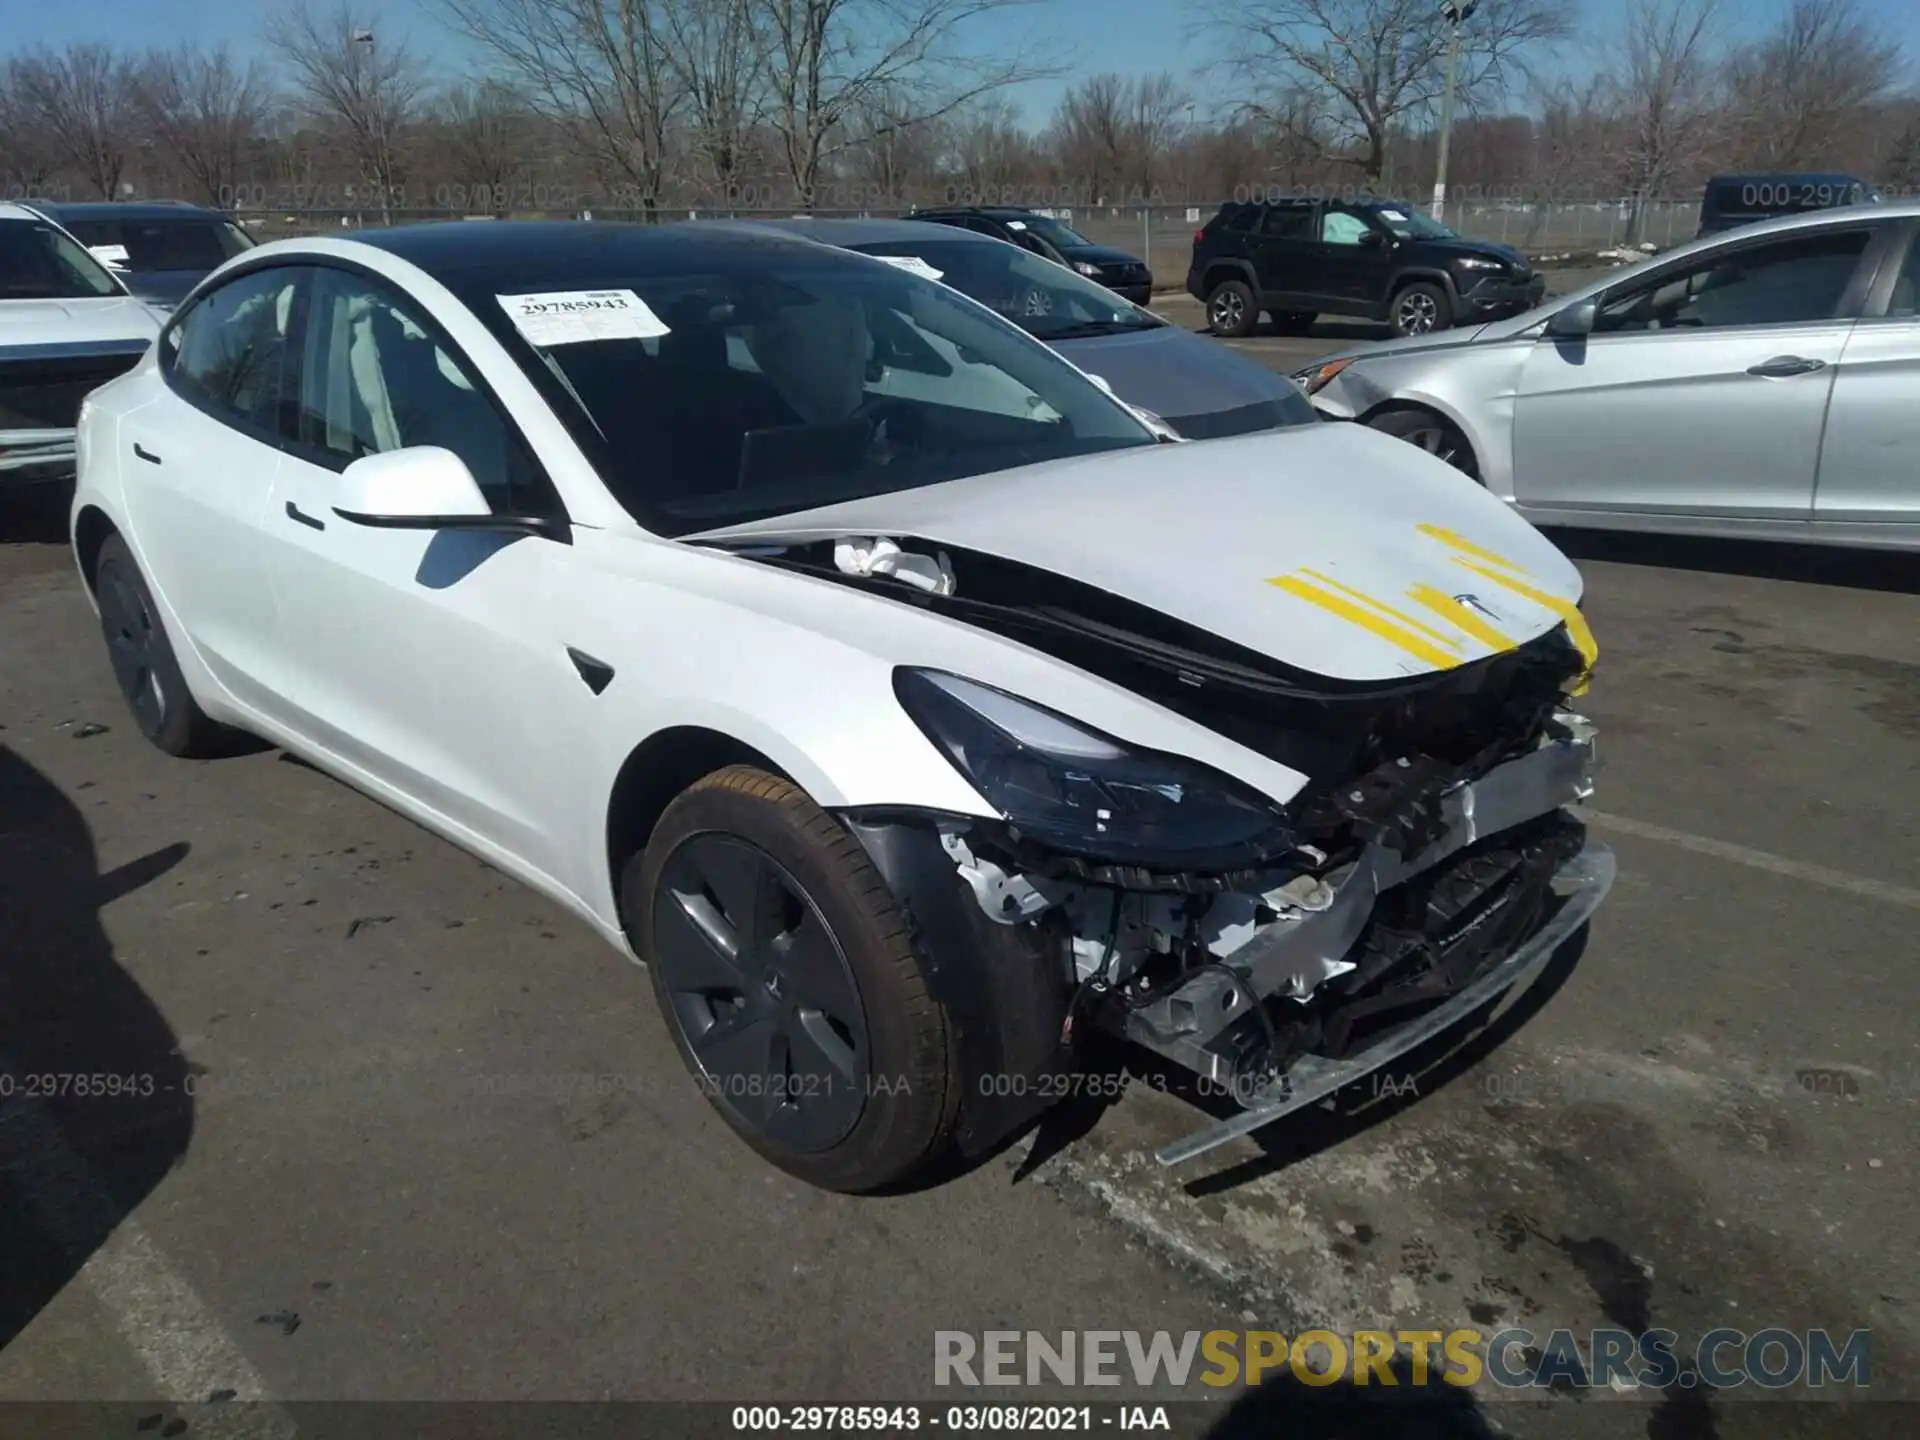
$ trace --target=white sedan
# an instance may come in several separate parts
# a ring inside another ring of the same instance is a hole
[[[1546,960],[1600,902],[1613,864],[1564,808],[1590,790],[1592,729],[1569,709],[1595,658],[1573,565],[1499,502],[1411,446],[1345,426],[1171,444],[1072,365],[978,303],[907,270],[796,238],[700,229],[494,222],[277,242],[236,257],[196,288],[136,370],[90,395],[81,417],[72,542],[122,690],[144,734],[172,755],[213,754],[234,729],[270,739],[567,905],[648,971],[691,1073],[731,1126],[774,1163],[817,1185],[858,1191],[897,1182],[953,1147],[978,1154],[1075,1089],[1091,1031],[1119,1034],[1239,1099],[1241,1112],[1160,1153],[1169,1164],[1316,1100],[1479,1010]]]

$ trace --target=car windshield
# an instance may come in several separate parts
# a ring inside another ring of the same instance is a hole
[[[1008,244],[986,241],[946,240],[868,242],[855,247],[859,252],[918,267],[931,278],[936,278],[998,312],[1040,340],[1048,342],[1160,328],[1168,322],[1121,298],[1114,292],[1058,264]]]
[[[1044,216],[1027,215],[1014,219],[1007,219],[1004,223],[1011,229],[1017,231],[1023,229],[1037,233],[1043,239],[1057,248],[1087,247],[1094,243],[1058,219]]]
[[[1154,444],[1157,438],[1123,406],[1047,348],[937,280],[838,251],[781,244],[687,262],[703,267],[663,273],[571,275],[504,295],[469,293],[464,297],[547,392],[624,508],[649,530],[671,536],[1049,461]]]
[[[1381,206],[1375,212],[1378,219],[1403,238],[1428,239],[1458,238],[1457,233],[1445,224],[1404,206]]]
[[[110,274],[75,241],[55,227],[39,220],[0,220],[0,299],[66,299],[111,296],[124,293]]]
[[[101,260],[113,268],[131,273],[209,272],[229,258],[253,246],[252,240],[230,222],[214,218],[194,218],[146,220],[112,219],[77,220],[66,227]]]

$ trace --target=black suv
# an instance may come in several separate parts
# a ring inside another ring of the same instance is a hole
[[[1227,204],[1195,236],[1186,290],[1206,305],[1213,333],[1226,336],[1250,335],[1264,310],[1280,329],[1304,329],[1322,312],[1387,321],[1401,335],[1422,334],[1463,322],[1479,323],[1519,313],[1541,302],[1546,284],[1520,253],[1506,246],[1464,238],[1403,202],[1287,199]]]
[[[1128,252],[1088,240],[1061,220],[1026,209],[1010,207],[954,207],[911,211],[906,218],[967,229],[1006,241],[1065,265],[1112,290],[1134,304],[1145,306],[1151,299],[1152,273],[1147,264]]]

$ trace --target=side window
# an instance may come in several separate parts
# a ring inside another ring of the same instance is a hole
[[[1346,246],[1358,246],[1371,227],[1359,216],[1344,211],[1328,209],[1322,218],[1321,237],[1323,243]]]
[[[251,425],[282,439],[290,436],[289,375],[289,338],[297,293],[304,270],[296,267],[277,267],[247,273],[203,296],[167,332],[163,362],[172,385],[224,420]]]
[[[1888,302],[1887,313],[1889,318],[1913,319],[1920,315],[1920,237],[1916,237],[1909,247],[1904,264],[1896,279]]]
[[[1797,237],[1722,253],[1685,270],[1665,274],[1654,281],[1609,296],[1600,309],[1594,330],[1605,333],[1758,326],[1833,320],[1871,236],[1866,229]]]
[[[1240,207],[1228,219],[1225,227],[1229,232],[1238,233],[1248,232],[1254,230],[1262,215],[1261,208],[1249,205]]]
[[[303,449],[339,469],[361,457],[413,446],[439,446],[461,456],[495,510],[552,511],[558,502],[519,435],[464,367],[401,297],[376,281],[336,269],[314,270],[299,394],[297,439]]]
[[[1313,208],[1306,205],[1275,204],[1267,207],[1259,227],[1262,238],[1272,238],[1311,241],[1313,237]]]

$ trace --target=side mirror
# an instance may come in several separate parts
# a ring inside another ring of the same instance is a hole
[[[1588,298],[1563,307],[1548,319],[1544,333],[1548,336],[1556,338],[1584,338],[1592,332],[1597,320],[1599,305],[1597,299]]]
[[[1379,231],[1370,229],[1362,233],[1358,241],[1361,248],[1371,249],[1384,247],[1389,243],[1386,235]]]
[[[341,476],[341,502],[333,507],[336,515],[349,522],[376,528],[427,530],[466,530],[545,534],[551,538],[570,539],[564,524],[548,516],[495,514],[466,464],[454,452],[438,446],[415,446],[364,457],[349,464]]]

